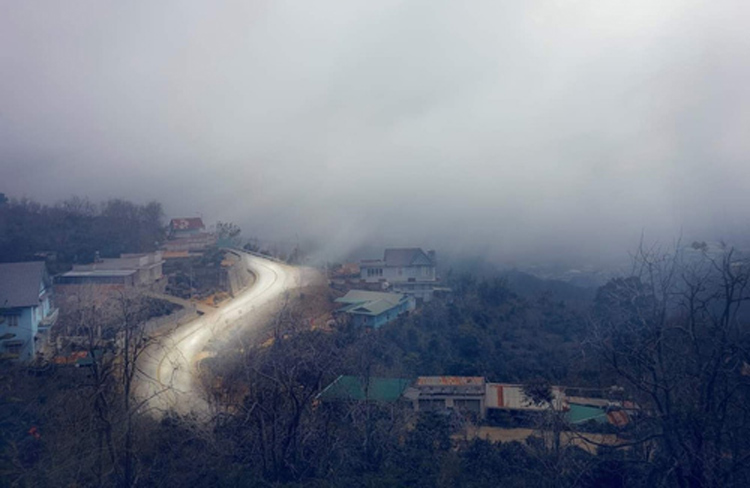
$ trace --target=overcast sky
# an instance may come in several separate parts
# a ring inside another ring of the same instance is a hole
[[[716,237],[750,229],[750,2],[669,0],[589,1],[296,1],[34,1],[0,0],[0,192],[50,203],[74,195],[162,201],[170,217],[201,213],[208,221],[231,220],[241,225],[245,235],[276,239],[315,240],[332,256],[363,244],[420,246],[480,253],[505,261],[551,256],[595,258],[616,255],[634,247],[641,233],[664,240],[677,235]]]

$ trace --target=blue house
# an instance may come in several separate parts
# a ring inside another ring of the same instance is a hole
[[[50,329],[57,319],[58,311],[52,304],[52,283],[44,262],[0,263],[0,358],[22,361],[29,361],[33,359],[42,346],[48,339]]]
[[[352,319],[354,325],[377,328],[396,319],[400,315],[406,313],[415,308],[415,298],[401,294],[356,290],[351,290],[343,297],[336,299],[336,302],[346,305],[336,312],[348,314]]]

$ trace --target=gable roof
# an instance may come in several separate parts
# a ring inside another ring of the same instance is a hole
[[[170,229],[175,230],[200,230],[206,228],[201,218],[196,217],[194,218],[173,218],[170,222]]]
[[[353,309],[350,309],[349,312],[359,314],[363,314],[376,316],[393,308],[397,306],[397,304],[391,303],[385,300],[374,300],[376,301],[367,302]]]
[[[30,307],[39,305],[39,300],[40,290],[43,284],[47,285],[49,281],[46,273],[45,262],[41,261],[36,261],[32,262],[6,263],[0,264],[0,308]]]
[[[368,291],[364,290],[350,290],[346,295],[335,300],[338,304],[339,302],[347,305],[339,310],[341,312],[370,315],[376,316],[399,305],[406,297],[402,294]]]
[[[317,399],[326,400],[372,400],[386,402],[393,402],[399,399],[404,391],[409,385],[411,381],[407,379],[395,378],[370,377],[366,384],[364,378],[353,376],[346,376],[342,375],[326,387],[322,392],[317,395]]]
[[[367,302],[372,301],[383,300],[393,304],[400,302],[403,298],[402,294],[361,290],[351,290],[342,297],[336,299],[336,302],[350,304]]]
[[[434,266],[435,264],[429,255],[420,248],[391,248],[385,250],[384,259],[386,266],[393,267],[398,267],[418,265],[427,266]]]

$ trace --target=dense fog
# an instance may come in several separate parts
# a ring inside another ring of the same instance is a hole
[[[162,201],[169,216],[201,215],[209,221],[230,220],[242,226],[244,236],[313,243],[321,256],[341,257],[363,246],[414,245],[486,256],[501,262],[560,260],[599,262],[621,256],[641,239],[736,239],[748,230],[745,209],[750,205],[747,125],[750,112],[750,37],[746,32],[750,7],[746,2],[612,1],[435,2],[429,1],[263,2],[181,2],[4,2],[0,22],[0,192],[50,203],[76,194],[99,200],[112,197]]]

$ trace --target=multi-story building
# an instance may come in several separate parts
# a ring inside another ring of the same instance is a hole
[[[424,251],[420,248],[391,248],[385,250],[383,260],[361,260],[360,265],[360,281],[367,283],[383,283],[383,287],[395,292],[404,293],[422,300],[429,301],[432,297],[437,282],[436,269],[436,258],[435,251]]]
[[[189,218],[175,218],[170,221],[169,228],[169,237],[172,239],[184,237],[194,236],[205,233],[206,228],[201,218],[197,217],[193,217]]]
[[[52,298],[52,282],[47,272],[45,262],[0,263],[0,357],[22,361],[31,361],[48,341],[49,331],[58,318],[58,311],[54,306]]]
[[[217,237],[215,234],[206,232],[206,228],[201,218],[195,217],[191,218],[176,218],[171,220],[169,226],[169,239],[163,244],[162,248],[169,253],[194,252],[201,252],[217,245]]]

